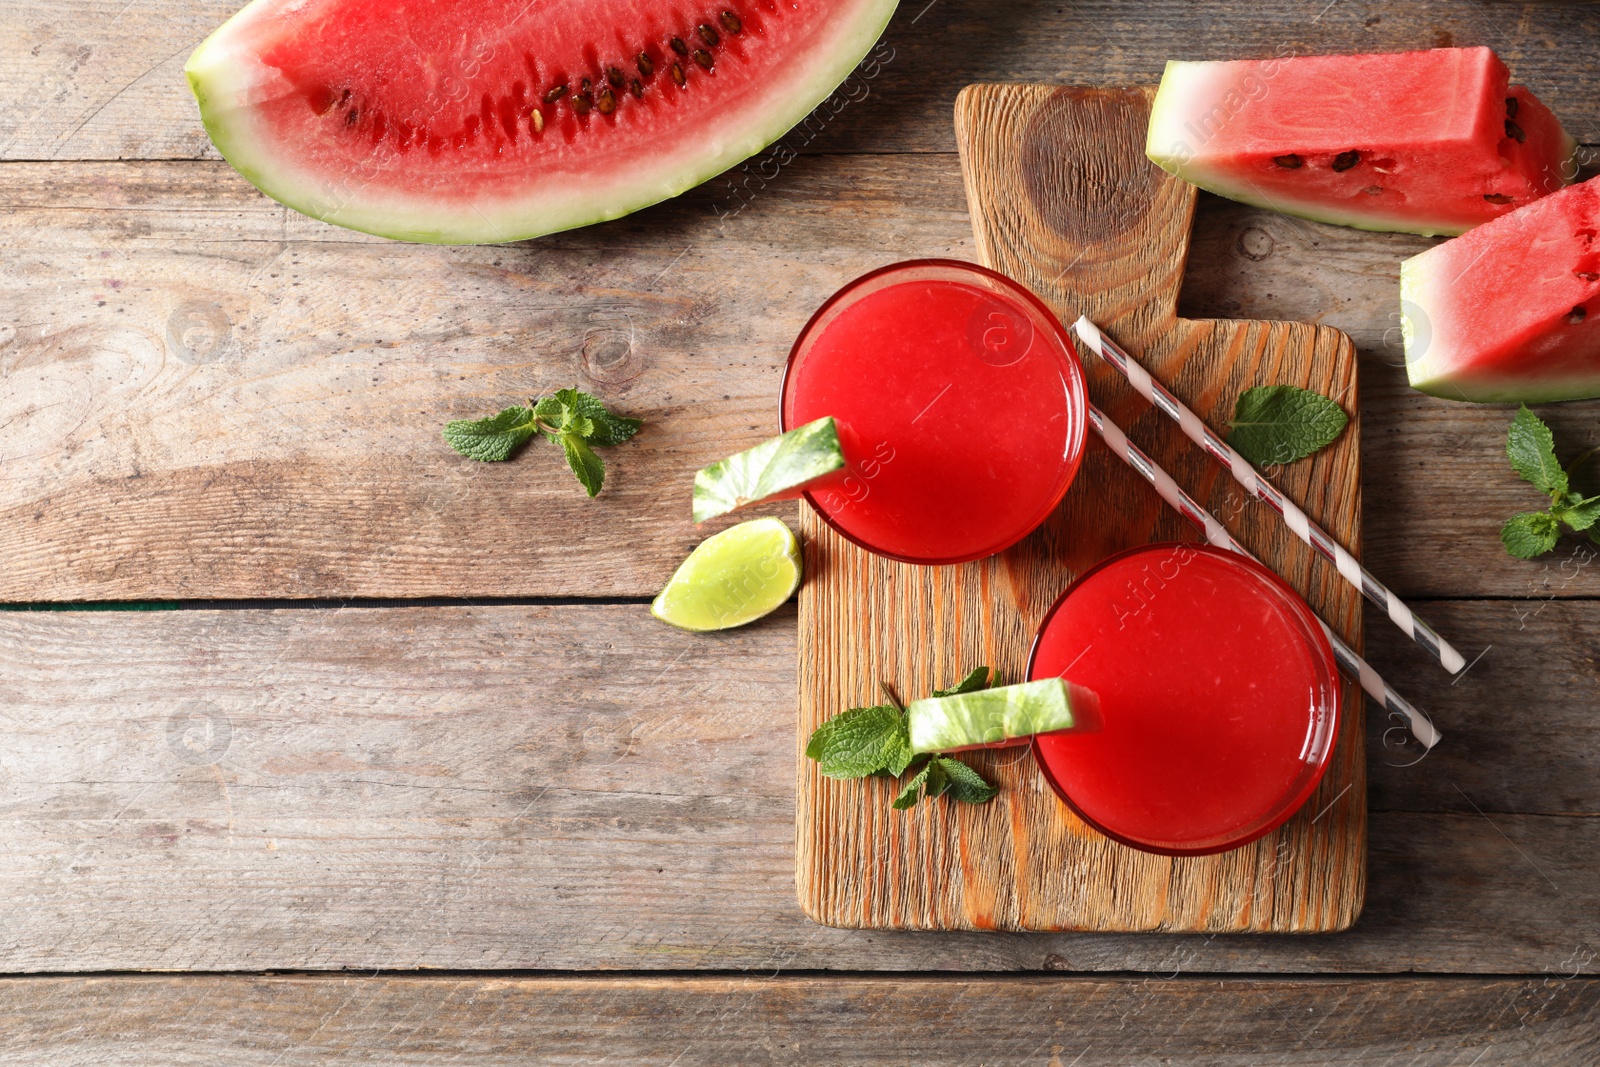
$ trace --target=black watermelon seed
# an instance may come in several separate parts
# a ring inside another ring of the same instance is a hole
[[[674,82],[681,88],[686,87],[686,78],[682,67],[677,63],[673,63],[671,67],[671,75]]]
[[[1489,194],[1484,194],[1484,199],[1491,203],[1499,205],[1508,204],[1512,202],[1512,197],[1504,194],[1494,193]]]
[[[707,71],[712,70],[714,63],[713,58],[709,52],[705,50],[694,50],[693,55],[694,61]]]
[[[1526,139],[1526,133],[1517,123],[1508,118],[1504,123],[1507,136],[1511,137],[1519,143],[1525,143]]]
[[[673,37],[669,43],[672,50],[680,56],[688,56],[689,50],[685,42],[680,37]]]
[[[720,22],[727,31],[734,34],[739,34],[742,30],[742,22],[738,16],[731,11],[725,10],[720,14]]]
[[[1515,97],[1505,98],[1505,104],[1507,116],[1514,119],[1517,115],[1519,110],[1519,100]]]
[[[1300,169],[1303,165],[1303,159],[1298,155],[1293,153],[1274,157],[1274,163],[1279,166],[1289,169]]]
[[[640,52],[636,58],[636,65],[641,75],[646,78],[650,77],[653,73],[654,68],[653,63],[646,53]]]
[[[1351,150],[1335,156],[1331,165],[1334,172],[1343,172],[1356,166],[1360,160],[1359,151]]]
[[[597,99],[597,104],[598,108],[602,114],[608,115],[614,112],[616,105],[616,97],[610,88],[602,90]]]
[[[1582,323],[1586,318],[1586,309],[1581,305],[1573,307],[1566,320],[1572,324]]]
[[[632,79],[629,83],[629,91],[637,98],[642,99],[643,89],[641,82],[637,79]]]
[[[569,92],[569,86],[565,84],[561,84],[551,89],[545,95],[543,100],[547,103],[553,103],[559,100]]]
[[[702,23],[697,28],[697,32],[701,39],[709,47],[716,47],[720,42],[720,38],[715,29],[708,24]]]
[[[1591,282],[1600,281],[1600,273],[1583,271],[1574,271],[1575,276],[1581,280]]]
[[[605,76],[609,84],[614,88],[621,88],[624,84],[624,77],[621,71],[612,65],[605,68]]]
[[[582,95],[575,95],[571,102],[574,111],[579,115],[585,115],[591,110],[592,102],[589,97]]]

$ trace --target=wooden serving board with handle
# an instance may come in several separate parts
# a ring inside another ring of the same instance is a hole
[[[910,699],[951,683],[976,664],[994,665],[1005,681],[1020,681],[1033,634],[1047,609],[1074,576],[1115,550],[1155,540],[1197,540],[1198,534],[1093,437],[1076,481],[1052,519],[1016,547],[988,560],[955,567],[918,567],[877,558],[839,538],[806,507],[801,510],[809,579],[800,594],[799,737],[797,884],[801,905],[813,920],[835,926],[896,929],[1326,932],[1347,928],[1359,913],[1364,896],[1366,815],[1363,706],[1359,688],[1346,681],[1336,755],[1323,781],[1304,809],[1279,830],[1251,845],[1212,857],[1166,859],[1117,845],[1087,827],[1050,791],[1026,747],[966,756],[1001,792],[983,807],[942,800],[901,812],[890,809],[897,785],[885,779],[829,781],[802,755],[806,738],[822,720],[848,707],[879,702],[882,680]],[[1143,150],[1150,90],[975,84],[960,94],[955,110],[961,160],[981,261],[1031,288],[1068,322],[1086,313],[1216,429],[1223,430],[1238,394],[1248,387],[1289,382],[1336,397],[1353,417],[1349,429],[1324,452],[1273,473],[1278,485],[1354,552],[1359,552],[1360,499],[1355,350],[1338,330],[1303,323],[1184,320],[1175,315],[1197,191],[1147,162]],[[1091,398],[1359,650],[1361,615],[1359,596],[1107,367],[1085,360]]]

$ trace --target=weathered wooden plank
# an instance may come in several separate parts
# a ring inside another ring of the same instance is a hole
[[[220,1063],[282,1067],[328,1063],[430,1064],[459,1060],[476,1064],[672,1063],[684,1067],[706,1064],[1075,1064],[1081,1067],[1145,1064],[1268,1067],[1337,1063],[1358,1067],[1402,1062],[1417,1067],[1520,1065],[1587,1067],[1600,1051],[1596,1035],[1600,981],[1554,975],[1541,979],[1239,980],[1147,978],[1115,981],[1057,978],[708,978],[142,977],[17,979],[0,981],[0,1020],[9,1064],[57,1067]]]
[[[1580,4],[1479,5],[1433,0],[1399,6],[1376,0],[1346,0],[1328,5],[1290,0],[1196,6],[1183,0],[1077,0],[1070,4],[976,0],[906,0],[886,34],[874,77],[849,87],[850,104],[790,140],[799,146],[834,151],[915,151],[952,149],[949,104],[966,83],[999,80],[1121,84],[1154,83],[1168,58],[1203,59],[1358,51],[1389,51],[1453,44],[1492,45],[1581,138],[1600,142],[1600,75],[1587,60],[1600,46],[1600,29]],[[48,5],[9,0],[0,6],[0,40],[8,41],[8,61],[0,71],[0,159],[188,158],[213,154],[180,73],[188,52],[239,5],[238,0],[169,0],[161,5],[125,4],[120,0],[62,0]]]
[[[794,162],[790,194],[767,196],[719,226],[709,201],[692,199],[533,247],[447,249],[389,243],[338,233],[339,243],[304,242],[310,223],[226,181],[222,165],[12,165],[0,172],[10,209],[0,222],[0,295],[13,324],[0,338],[0,549],[7,557],[0,600],[353,595],[592,595],[653,593],[698,538],[687,517],[692,471],[775,432],[780,365],[800,324],[828,294],[868,266],[918,254],[968,255],[971,240],[954,165],[867,178],[836,157]],[[612,451],[606,493],[590,502],[546,442],[512,464],[480,465],[453,455],[439,436],[443,423],[576,383],[648,422],[636,441]],[[858,220],[898,216],[908,225],[892,238]]]
[[[772,432],[781,362],[804,319],[835,287],[868,268],[910,256],[975,254],[954,155],[799,159],[744,211],[717,222],[718,200],[706,192],[613,224],[512,248],[443,249],[392,244],[312,225],[230,180],[222,164],[11,164],[0,168],[0,419],[1,601],[189,596],[639,595],[653,593],[697,535],[686,519],[686,477],[696,467]],[[1496,537],[1502,519],[1539,501],[1506,467],[1501,451],[1510,410],[1436,401],[1410,391],[1397,367],[1397,261],[1423,241],[1319,226],[1203,198],[1181,312],[1321,321],[1348,331],[1361,348],[1368,561],[1402,594],[1537,596],[1543,569],[1505,557]],[[613,453],[611,487],[587,502],[553,456],[535,454],[499,467],[458,460],[437,438],[441,422],[574,382],[651,421],[641,438]],[[1566,453],[1594,446],[1595,402],[1548,408]],[[1600,570],[1583,566],[1554,595],[1600,596]]]
[[[1530,625],[1524,646],[1497,646],[1460,685],[1497,678],[1481,703],[1436,710],[1447,736],[1443,752],[1378,783],[1381,799],[1449,810],[1373,814],[1367,909],[1349,934],[1308,937],[963,934],[944,937],[820,928],[802,917],[794,885],[794,614],[711,639],[663,628],[638,606],[0,614],[0,717],[8,740],[0,758],[0,967],[11,972],[116,969],[473,968],[1030,969],[1236,971],[1594,971],[1600,892],[1592,876],[1600,818],[1502,813],[1497,800],[1551,812],[1570,794],[1595,811],[1589,705],[1542,704],[1529,694],[1582,695],[1577,679],[1554,691],[1529,688],[1547,665],[1524,653],[1556,643]],[[1555,603],[1539,619],[1587,642],[1570,663],[1592,654],[1600,605]],[[1450,605],[1461,625],[1499,626],[1498,605]],[[1470,760],[1450,754],[1454,737],[1471,741]]]

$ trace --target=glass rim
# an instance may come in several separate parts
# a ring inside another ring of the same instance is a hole
[[[1329,714],[1316,735],[1321,750],[1302,781],[1288,791],[1267,817],[1218,843],[1187,847],[1141,841],[1110,829],[1083,811],[1053,774],[1040,753],[1040,739],[1037,735],[1028,746],[1038,769],[1055,794],[1081,821],[1111,840],[1146,853],[1172,857],[1213,855],[1249,845],[1279,828],[1303,808],[1321,782],[1336,753],[1346,688],[1331,647],[1320,621],[1301,595],[1275,572],[1253,558],[1199,541],[1161,541],[1132,546],[1108,555],[1076,577],[1054,601],[1036,629],[1024,670],[1024,679],[1032,681],[1041,638],[1061,607],[1083,582],[1101,570],[1128,557],[1159,549],[1186,546],[1251,573],[1278,595],[1299,624],[1302,634],[1318,655],[1327,689],[1331,694]]]
[[[1089,402],[1086,377],[1072,335],[1056,313],[1040,297],[1015,279],[976,262],[943,258],[923,258],[890,263],[867,272],[844,284],[816,309],[800,330],[785,362],[779,393],[779,432],[788,432],[787,406],[795,365],[803,347],[822,318],[859,288],[884,276],[920,269],[942,270],[976,277],[1000,286],[1040,315],[1047,327],[1059,340],[1067,369],[1068,392],[1077,407],[1071,450],[1062,463],[1068,473],[1057,492],[1036,522],[1018,535],[995,548],[968,555],[945,558],[907,556],[882,549],[847,531],[818,505],[810,490],[802,490],[800,495],[815,515],[845,540],[877,556],[898,562],[924,566],[956,565],[985,559],[1011,548],[1036,531],[1053,514],[1076,479],[1087,447]]]

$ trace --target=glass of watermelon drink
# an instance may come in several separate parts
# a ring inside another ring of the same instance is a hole
[[[1004,276],[971,263],[922,259],[878,269],[846,285],[816,312],[793,346],[782,387],[781,422],[785,431],[829,415],[835,418],[848,470],[803,494],[819,515],[843,537],[879,555],[916,564],[955,564],[990,556],[1021,540],[1051,514],[1076,475],[1085,444],[1087,400],[1083,371],[1061,321],[1032,293]]]
[[[1337,734],[1340,688],[1331,649],[1309,606],[1278,577],[1255,561],[1204,544],[1170,543],[1141,546],[1110,556],[1077,578],[1046,615],[1029,656],[1028,679],[1062,676],[1099,694],[1100,731],[1036,736],[1033,753],[1048,783],[1081,818],[1108,837],[1141,850],[1170,856],[1213,854],[1247,844],[1281,825],[1309,799],[1331,759]]]

